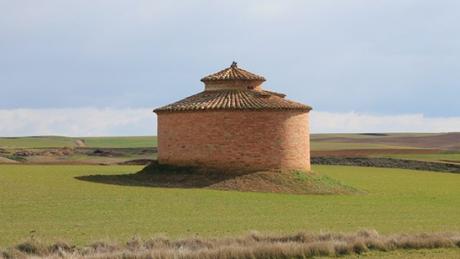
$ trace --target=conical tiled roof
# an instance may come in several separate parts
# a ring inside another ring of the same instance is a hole
[[[193,111],[220,110],[293,110],[310,111],[312,107],[305,105],[285,99],[284,99],[282,94],[266,91],[248,90],[231,90],[209,91],[205,91],[189,97],[172,104],[154,110],[154,112],[170,112]]]
[[[233,64],[228,68],[203,78],[201,81],[206,82],[214,81],[219,82],[224,81],[224,85],[220,85],[216,88],[207,88],[202,92],[179,101],[159,108],[154,110],[155,113],[169,112],[203,111],[228,110],[295,110],[308,112],[312,109],[310,106],[285,99],[285,95],[280,93],[266,91],[260,87],[253,87],[252,84],[261,84],[266,78],[256,75],[237,67],[236,61]],[[229,82],[230,86],[225,86],[228,80],[236,82]]]
[[[265,78],[261,76],[252,73],[238,67],[236,62],[233,62],[231,66],[230,67],[213,74],[207,76],[201,79],[202,82],[215,81],[228,81],[232,80],[251,81],[265,81]]]

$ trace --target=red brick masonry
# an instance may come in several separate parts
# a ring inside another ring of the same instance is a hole
[[[259,170],[280,168],[285,169],[293,169],[310,170],[309,111],[293,110],[273,110],[243,111],[214,110],[216,111],[158,113],[158,134],[159,162],[163,164],[210,166],[218,168]]]

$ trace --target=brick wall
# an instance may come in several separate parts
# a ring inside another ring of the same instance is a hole
[[[165,164],[208,166],[222,168],[269,169],[277,168],[310,170],[309,121],[309,113],[300,111],[208,111],[202,112],[158,113],[158,134],[159,162]]]

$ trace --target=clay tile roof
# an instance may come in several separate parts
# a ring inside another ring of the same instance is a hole
[[[233,62],[231,66],[225,69],[213,74],[207,76],[201,79],[202,82],[213,81],[227,81],[232,80],[253,81],[265,81],[265,78],[261,76],[252,73],[238,67],[236,62]]]
[[[279,94],[267,91],[245,90],[222,90],[220,91],[205,91],[189,97],[172,104],[153,110],[157,113],[162,112],[201,111],[220,110],[295,110],[310,111],[312,108],[308,106],[285,99]]]

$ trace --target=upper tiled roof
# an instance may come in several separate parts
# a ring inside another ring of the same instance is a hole
[[[154,112],[169,112],[192,111],[219,110],[297,110],[310,111],[311,107],[285,99],[284,99],[282,95],[275,92],[250,90],[231,90],[209,91],[205,91],[189,97],[175,103],[154,110]]]
[[[213,81],[227,81],[232,80],[253,81],[265,81],[265,78],[261,76],[251,73],[243,69],[237,67],[237,63],[235,62],[234,61],[230,67],[213,74],[207,76],[201,79],[202,82]]]

